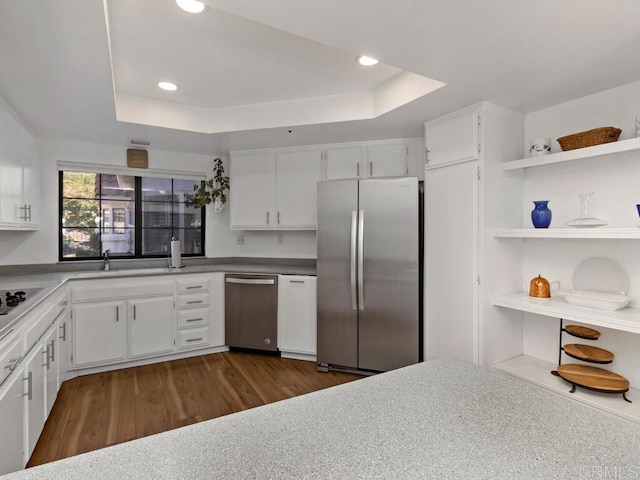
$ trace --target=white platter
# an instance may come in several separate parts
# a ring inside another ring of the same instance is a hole
[[[625,270],[617,263],[609,259],[597,257],[587,258],[575,268],[573,278],[573,285],[575,290],[589,291],[622,295],[627,295],[629,288],[629,279]]]
[[[565,225],[573,227],[582,228],[590,228],[607,225],[607,222],[593,217],[582,218],[578,217],[578,218],[572,220],[565,223]]]
[[[559,291],[557,295],[563,296],[565,301],[570,304],[580,306],[612,311],[619,310],[626,307],[632,298],[626,295],[622,295],[593,291],[574,290],[570,291]]]

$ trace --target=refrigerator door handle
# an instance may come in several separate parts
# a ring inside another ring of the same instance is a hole
[[[350,275],[351,297],[352,309],[355,310],[357,309],[356,291],[356,268],[357,248],[356,244],[357,238],[357,211],[352,211],[351,228],[350,260]]]
[[[358,223],[358,268],[357,266],[358,274],[358,304],[359,310],[364,310],[364,268],[363,263],[364,236],[364,210],[359,210]]]

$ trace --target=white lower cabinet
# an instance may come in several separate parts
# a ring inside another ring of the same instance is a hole
[[[24,361],[24,404],[25,415],[24,416],[25,434],[23,439],[25,452],[24,463],[29,459],[33,451],[44,426],[46,419],[46,384],[47,352],[43,342],[38,342],[33,348],[27,356]]]
[[[24,431],[24,400],[23,393],[24,389],[23,384],[25,384],[21,370],[14,370],[11,375],[7,377],[5,381],[0,388],[0,424],[2,431],[0,438],[0,475],[20,470],[24,467],[25,463],[24,447],[23,443]]]
[[[174,346],[175,334],[175,324],[173,304],[173,297],[153,297],[149,298],[129,301],[129,336],[129,357],[134,358],[171,352]]]
[[[95,364],[108,363],[125,360],[127,355],[127,330],[126,326],[127,302],[122,301],[109,301],[74,305],[72,310],[73,330],[73,366],[85,366]]]
[[[67,379],[67,373],[70,368],[71,363],[70,361],[71,351],[70,332],[71,328],[70,321],[70,312],[67,306],[64,311],[60,313],[56,324],[58,335],[58,344],[57,359],[59,363],[58,370],[58,390],[63,382]]]
[[[316,355],[316,276],[280,275],[278,281],[278,347],[281,352],[287,352],[311,355]]]

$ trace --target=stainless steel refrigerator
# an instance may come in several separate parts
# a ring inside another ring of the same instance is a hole
[[[421,361],[422,350],[421,305],[421,205],[418,179],[413,177],[355,180],[339,180],[318,182],[317,283],[317,358],[319,371],[335,370],[373,372],[387,371]]]

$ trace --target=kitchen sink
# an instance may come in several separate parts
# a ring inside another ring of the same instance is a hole
[[[129,269],[114,269],[107,271],[99,270],[101,271],[90,271],[77,273],[73,278],[102,278],[128,276],[149,275],[167,274],[172,273],[173,270],[168,267],[159,267],[155,268]]]

